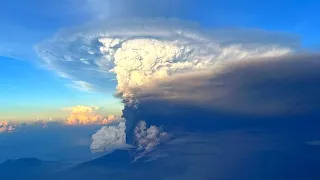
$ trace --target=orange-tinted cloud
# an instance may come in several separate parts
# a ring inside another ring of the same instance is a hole
[[[66,124],[71,125],[77,125],[75,124],[81,125],[98,124],[102,125],[111,123],[120,119],[119,117],[112,115],[108,115],[106,116],[102,115],[98,112],[99,108],[99,107],[78,106],[77,106],[69,108],[66,109],[72,112],[71,113],[67,119]]]
[[[0,133],[7,132],[11,132],[15,130],[15,129],[14,125],[9,124],[9,122],[7,121],[0,121]]]

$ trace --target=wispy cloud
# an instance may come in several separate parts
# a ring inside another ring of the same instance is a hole
[[[307,145],[314,146],[320,146],[320,140],[313,140],[315,141],[310,141],[306,142]]]

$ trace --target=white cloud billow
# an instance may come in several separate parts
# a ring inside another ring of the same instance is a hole
[[[127,148],[130,146],[126,144],[126,137],[125,128],[126,130],[125,122],[121,122],[117,123],[106,126],[103,127],[92,136],[92,143],[90,147],[90,148],[93,153],[104,152],[110,152],[116,149],[120,149]]]

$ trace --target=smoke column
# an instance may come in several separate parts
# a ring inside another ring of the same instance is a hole
[[[127,141],[130,143],[134,134],[134,128],[140,120],[135,118],[138,113],[139,99],[134,92],[142,86],[158,78],[165,78],[189,72],[199,72],[224,68],[224,62],[239,61],[250,58],[259,58],[281,56],[295,52],[299,44],[295,38],[278,33],[255,30],[230,29],[222,30],[205,30],[192,23],[173,19],[156,19],[108,20],[75,29],[65,29],[52,38],[37,46],[36,50],[46,66],[54,70],[61,76],[72,80],[75,85],[84,82],[88,86],[99,91],[105,91],[105,82],[115,78],[117,82],[116,95],[121,98],[125,106],[123,116],[126,120]]]

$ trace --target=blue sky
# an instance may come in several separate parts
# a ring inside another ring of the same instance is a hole
[[[79,105],[100,106],[110,109],[111,113],[120,113],[122,106],[119,101],[113,97],[115,82],[106,82],[106,87],[111,90],[103,93],[91,92],[84,92],[71,86],[68,80],[60,78],[54,73],[37,63],[37,57],[33,46],[49,37],[62,28],[79,25],[90,20],[96,20],[97,15],[106,13],[103,7],[97,8],[88,4],[83,0],[79,1],[71,0],[49,0],[45,1],[37,0],[22,1],[14,0],[3,0],[0,7],[0,20],[1,24],[0,33],[0,120],[6,120],[19,121],[52,118],[62,118],[66,115],[60,112],[61,108]],[[300,36],[303,46],[308,49],[313,50],[319,49],[320,36],[317,34],[320,30],[319,12],[320,2],[315,0],[299,1],[294,2],[289,0],[279,1],[255,1],[251,0],[239,1],[202,1],[188,0],[181,6],[172,6],[180,10],[172,9],[167,11],[168,16],[173,16],[183,19],[196,21],[206,27],[233,27],[256,28],[293,33]],[[158,16],[157,12],[142,11],[141,16]]]
[[[0,120],[7,120],[18,121],[16,120],[26,121],[40,119],[47,120],[50,118],[63,118],[66,114],[61,110],[64,108],[80,105],[108,107],[110,113],[120,114],[121,104],[117,99],[113,98],[113,92],[105,93],[94,93],[81,91],[77,89],[67,85],[69,82],[56,76],[55,74],[27,61],[11,59],[9,58],[1,57],[0,65],[1,69],[0,84],[1,91],[0,94],[1,98],[0,103],[0,113],[1,115]],[[61,117],[61,113],[64,115]]]
[[[108,107],[109,112],[115,114],[119,114],[122,106],[118,100],[113,97],[113,92],[105,93],[97,93],[80,91],[80,90],[72,87],[67,80],[60,78],[55,74],[28,61],[12,59],[4,57],[0,57],[1,76],[0,77],[0,113],[1,115],[0,120],[23,121],[31,121],[39,119],[46,120],[50,118],[59,119],[64,117],[67,115],[62,110],[66,107],[70,107],[80,105]]]

